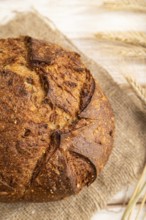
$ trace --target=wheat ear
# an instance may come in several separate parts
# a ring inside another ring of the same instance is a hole
[[[127,76],[124,77],[126,78],[128,82],[131,86],[135,92],[137,96],[141,99],[141,100],[146,106],[146,90],[144,88],[143,89],[141,85],[139,85],[137,81],[132,77],[127,75]]]
[[[133,31],[134,32],[101,32],[95,33],[95,35],[96,39],[109,41],[118,42],[126,43],[132,45],[146,47],[146,33],[141,32],[137,32]]]
[[[132,46],[128,45],[128,46],[124,44],[123,45],[119,44],[116,44],[116,46],[110,43],[111,44],[106,44],[102,45],[102,48],[101,48],[103,52],[109,53],[111,55],[115,54],[116,55],[118,54],[119,55],[125,58],[125,59],[130,58],[135,58],[141,60],[145,59],[146,57],[146,48],[141,47],[137,46]]]
[[[145,13],[146,11],[146,2],[145,2],[142,0],[118,0],[120,1],[116,0],[114,0],[108,1],[110,0],[105,0],[103,3],[103,7],[109,10],[124,10],[128,11],[141,12]]]

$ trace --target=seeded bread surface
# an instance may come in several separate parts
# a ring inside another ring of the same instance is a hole
[[[86,66],[81,62],[80,55],[75,52],[71,52],[64,49],[57,45],[39,40],[27,36],[18,38],[4,39],[0,39],[0,202],[7,202],[27,201],[32,202],[44,202],[58,200],[77,193],[85,186],[89,186],[96,178],[103,168],[108,159],[112,149],[113,143],[114,122],[112,110],[108,100]]]

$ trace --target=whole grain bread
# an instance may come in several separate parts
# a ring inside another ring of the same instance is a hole
[[[74,52],[67,51],[60,47],[60,46],[25,36],[25,37],[2,39],[0,41],[0,201],[5,202],[27,201],[36,202],[41,202],[59,200],[68,196],[78,193],[84,186],[88,186],[92,183],[103,168],[111,152],[113,143],[114,123],[113,113],[109,102],[85,65],[81,62],[80,55]]]

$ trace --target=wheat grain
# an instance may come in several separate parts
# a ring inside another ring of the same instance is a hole
[[[117,0],[113,1],[115,0],[108,1],[110,0],[105,0],[103,3],[103,7],[110,10],[124,10],[128,11],[141,12],[145,13],[146,11],[146,2],[143,0],[119,0],[119,1]]]
[[[146,33],[142,32],[137,32],[133,31],[135,32],[101,32],[95,33],[95,35],[96,39],[115,42],[120,42],[132,45],[146,47]]]

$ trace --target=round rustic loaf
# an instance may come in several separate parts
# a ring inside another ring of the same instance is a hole
[[[89,186],[103,168],[112,150],[114,125],[113,113],[109,102],[92,76],[90,72],[80,60],[80,55],[74,52],[67,51],[57,45],[39,40],[26,36],[26,37],[3,39],[0,40],[0,202],[7,202],[25,201],[40,202],[58,200],[77,193],[85,186]]]

